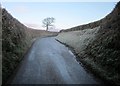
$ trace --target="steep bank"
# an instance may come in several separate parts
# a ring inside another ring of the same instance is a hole
[[[120,2],[119,2],[111,13],[104,18],[98,21],[84,25],[71,28],[66,30],[62,30],[60,34],[57,37],[58,40],[74,48],[75,51],[79,57],[81,61],[85,64],[90,68],[91,68],[94,73],[95,71],[95,74],[100,76],[103,80],[106,80],[113,84],[115,84],[120,85],[120,71],[118,67],[120,67],[120,30],[120,24],[119,26],[120,18]]]
[[[44,37],[53,35],[57,35],[57,33],[49,32],[48,31],[34,30],[27,27],[22,24],[16,19],[11,16],[5,9],[2,9],[2,13],[1,12],[0,14],[2,14],[2,79],[3,84],[4,84],[14,71],[15,69],[22,59],[25,53],[30,46],[33,41],[32,40],[37,37]]]

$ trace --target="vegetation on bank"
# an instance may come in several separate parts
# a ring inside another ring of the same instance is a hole
[[[100,77],[107,82],[113,84],[120,85],[120,68],[119,70],[120,64],[120,24],[119,26],[120,18],[120,2],[118,2],[116,6],[112,12],[104,18],[96,22],[90,23],[90,24],[94,26],[91,26],[88,24],[80,26],[75,27],[67,30],[62,30],[60,34],[57,37],[58,40],[74,48],[74,49],[76,53],[79,57],[80,61],[81,61],[91,69],[96,75]],[[86,29],[87,32],[90,31],[87,29],[92,29],[94,30],[96,26],[98,27],[98,24],[100,28],[97,32],[98,33],[88,33],[89,34],[86,38],[84,38],[85,33],[81,34],[81,32],[86,31],[83,29]],[[91,41],[91,37],[89,35],[94,35],[94,40]],[[82,41],[82,46],[80,46]],[[93,27],[95,27],[94,28],[90,28]],[[84,49],[82,48],[83,46],[84,48]],[[88,28],[84,28],[85,27],[86,27]],[[87,43],[89,44],[86,44]]]
[[[8,79],[12,74],[15,70],[16,68],[23,58],[25,53],[29,47],[30,47],[32,43],[34,38],[39,37],[54,36],[58,34],[54,32],[50,32],[41,30],[37,30],[31,29],[27,27],[22,24],[16,19],[11,16],[5,9],[2,9],[2,82],[3,84],[7,82]]]

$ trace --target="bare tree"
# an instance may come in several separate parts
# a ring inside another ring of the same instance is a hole
[[[54,23],[55,20],[56,19],[52,17],[48,17],[46,18],[42,21],[43,25],[43,27],[46,27],[46,31],[48,31],[48,27],[50,26],[54,26],[51,24]]]

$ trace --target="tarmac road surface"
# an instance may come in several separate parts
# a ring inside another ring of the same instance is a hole
[[[56,41],[54,37],[46,37],[48,38],[44,38],[36,40],[30,49],[27,55],[26,55],[24,60],[22,61],[20,66],[16,73],[11,82],[11,84],[100,84],[95,78],[88,73],[86,71],[76,60],[74,54],[66,47],[62,44],[57,41]]]

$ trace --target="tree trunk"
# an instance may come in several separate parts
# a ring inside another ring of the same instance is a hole
[[[48,26],[46,26],[46,31],[48,31]]]

